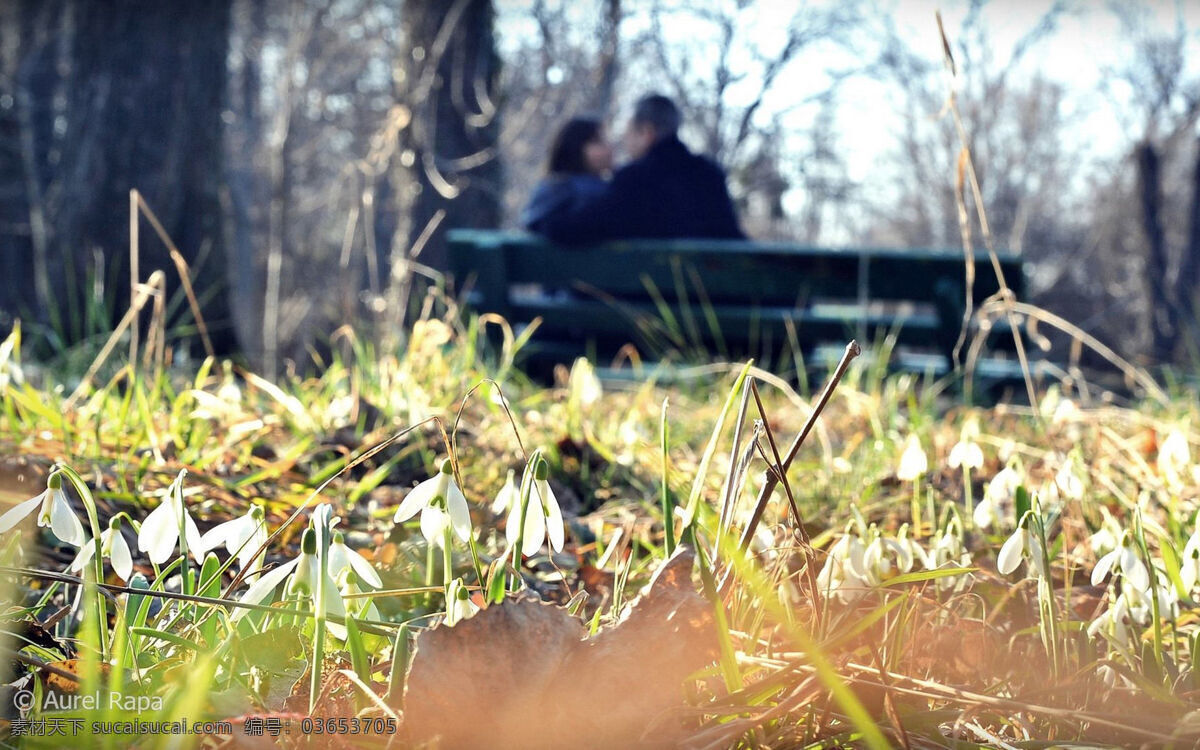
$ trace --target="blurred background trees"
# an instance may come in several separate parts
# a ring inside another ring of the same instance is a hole
[[[236,348],[226,288],[220,166],[224,160],[221,124],[227,77],[225,69],[230,25],[230,0],[204,0],[175,7],[157,2],[96,3],[85,0],[23,0],[5,5],[3,113],[6,119],[2,192],[7,231],[3,234],[4,308],[25,316],[33,333],[41,331],[63,343],[114,327],[130,303],[130,189],[140,190],[178,247],[189,268],[215,347],[226,353]],[[172,312],[186,309],[176,267],[163,242],[141,242],[141,267],[168,271],[167,306]]]
[[[137,0],[15,0],[0,5],[0,325],[19,317],[47,355],[102,338],[129,305],[129,189],[138,189],[187,263],[217,348],[242,351],[253,365],[276,372],[327,347],[342,323],[373,337],[399,334],[413,278],[438,282],[447,227],[511,227],[543,167],[553,130],[572,114],[597,113],[619,139],[631,101],[651,89],[676,97],[686,113],[685,141],[724,163],[747,231],[756,238],[834,245],[962,246],[958,205],[977,211],[969,193],[955,194],[959,141],[944,106],[951,90],[963,115],[995,241],[1033,261],[1035,299],[1130,356],[1149,362],[1197,362],[1197,289],[1200,285],[1200,76],[1195,19],[1186,4],[949,3],[945,19],[959,75],[947,79],[931,6],[920,2],[791,4],[744,0],[203,0],[176,4]],[[187,335],[193,320],[167,249],[141,219],[139,278],[165,270],[170,318]]]

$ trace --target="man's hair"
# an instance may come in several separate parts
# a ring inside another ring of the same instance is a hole
[[[681,115],[679,109],[671,99],[661,94],[651,94],[641,98],[636,103],[632,119],[635,123],[651,125],[655,129],[659,138],[675,136],[681,124]]]

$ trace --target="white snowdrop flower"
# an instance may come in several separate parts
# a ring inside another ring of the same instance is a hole
[[[138,549],[146,554],[153,564],[161,565],[170,558],[180,538],[180,529],[181,519],[184,527],[184,539],[189,553],[193,556],[197,563],[202,564],[205,550],[202,538],[194,521],[188,512],[182,497],[182,483],[186,470],[181,470],[166,492],[160,504],[150,512],[142,523],[138,536]]]
[[[829,550],[825,564],[817,577],[818,586],[822,592],[840,599],[844,602],[849,602],[861,597],[870,588],[871,584],[860,571],[864,569],[863,559],[866,551],[866,546],[858,535],[850,533],[849,529]]]
[[[339,531],[334,531],[328,554],[328,571],[331,576],[336,579],[343,575],[346,571],[351,570],[356,574],[355,579],[360,579],[377,589],[382,588],[382,581],[371,563],[358,552],[348,547],[345,543],[343,533]]]
[[[1103,663],[1096,667],[1096,674],[1107,687],[1111,688],[1116,687],[1118,683],[1127,688],[1133,689],[1137,686],[1130,680],[1111,666]]]
[[[505,484],[497,494],[491,506],[492,512],[497,514],[509,512],[519,499],[519,490],[515,481],[515,473],[511,468],[508,472]]]
[[[1131,582],[1127,582],[1122,588],[1122,596],[1126,597],[1129,604],[1129,612],[1134,621],[1140,625],[1145,626],[1151,624],[1154,614],[1154,600],[1157,599],[1158,612],[1161,617],[1172,619],[1178,616],[1178,600],[1173,586],[1160,584],[1155,589],[1153,598],[1149,586],[1141,588]],[[1156,573],[1160,582],[1166,580],[1166,575],[1164,571],[1156,566]]]
[[[950,468],[977,469],[982,467],[984,462],[984,456],[981,448],[975,440],[980,434],[979,422],[973,417],[965,421],[960,431],[960,441],[953,446],[947,459],[947,463]]]
[[[133,572],[133,566],[132,555],[127,542],[121,532],[122,518],[118,515],[110,519],[108,527],[100,534],[102,559],[107,559],[111,562],[113,570],[121,580],[128,582]],[[79,552],[69,566],[69,570],[76,571],[82,571],[95,554],[95,544],[90,540],[86,540],[81,546]]]
[[[453,470],[450,460],[446,458],[435,476],[422,482],[409,493],[397,510],[393,520],[397,523],[405,521],[420,513],[420,524],[423,535],[428,542],[440,546],[444,544],[444,533],[448,527],[464,542],[471,535],[471,520],[466,498],[453,479]]]
[[[223,543],[230,556],[236,555],[241,570],[248,574],[254,574],[261,570],[264,552],[259,551],[268,538],[263,508],[258,505],[252,505],[246,514],[213,527],[201,537],[201,546],[204,552],[210,551]]]
[[[1043,545],[1039,537],[1028,529],[1032,518],[1032,513],[1027,511],[1024,515],[1016,530],[1005,542],[1000,549],[997,560],[997,570],[1004,575],[1008,575],[1016,569],[1022,560],[1027,560],[1031,572],[1036,571],[1038,577],[1048,578],[1048,572],[1045,565]]]
[[[1159,473],[1167,482],[1171,486],[1177,488],[1181,485],[1188,472],[1191,461],[1189,444],[1186,434],[1178,428],[1170,432],[1160,445],[1156,462]]]
[[[506,525],[506,538],[510,546],[516,544],[519,531],[521,538],[521,555],[528,556],[535,554],[548,538],[551,549],[559,553],[563,548],[565,540],[564,522],[558,502],[548,483],[549,466],[544,460],[539,460],[534,469],[534,480],[525,512],[524,528],[522,533],[520,518],[521,511],[520,502],[513,503]]]
[[[1007,466],[996,474],[986,487],[983,498],[973,511],[973,519],[978,527],[987,528],[998,525],[1009,517],[1015,501],[1016,490],[1024,482],[1022,477],[1012,466]]]
[[[956,567],[970,567],[972,563],[970,553],[966,550],[962,537],[962,529],[957,519],[952,519],[945,530],[934,543],[925,557],[925,567],[929,570],[934,570],[945,565],[950,565]],[[969,578],[969,573],[958,576],[949,576],[938,578],[936,582],[939,589],[944,590],[952,588],[962,581]]]
[[[346,423],[351,417],[359,401],[354,395],[348,393],[332,398],[326,407],[323,414],[324,422],[328,425],[341,425]]]
[[[317,550],[317,532],[309,527],[302,538],[302,553],[295,561],[295,567],[285,587],[285,592],[292,596],[310,598],[315,611],[318,607],[323,608],[325,614],[344,618],[346,614],[340,592],[328,571],[320,568]],[[341,639],[346,639],[345,626],[327,621],[326,626],[332,634]],[[322,603],[317,601],[320,578],[324,576],[323,597]]]
[[[356,569],[346,568],[337,578],[344,605],[348,614],[356,618],[376,621],[380,621],[381,617],[377,608],[370,597],[358,596],[364,592],[360,585]]]
[[[907,538],[907,525],[902,529],[899,538],[885,537],[874,528],[870,532],[874,537],[863,552],[861,567],[857,572],[872,585],[878,585],[892,577],[912,570],[915,558],[924,556],[918,545],[916,555],[913,548],[914,542]]]
[[[217,390],[217,396],[230,405],[240,407],[242,400],[242,392],[231,374],[227,372],[227,376]]]
[[[960,533],[956,533],[951,528],[947,528],[934,543],[925,559],[926,568],[931,570],[939,567],[947,563],[953,563],[957,566],[965,566],[970,564],[970,557],[964,546]]]
[[[50,528],[55,537],[67,544],[78,547],[82,546],[87,540],[82,524],[76,515],[62,487],[62,475],[56,471],[50,474],[47,480],[47,488],[40,494],[13,507],[0,516],[0,534],[9,531],[38,508],[37,526]]]
[[[1079,416],[1081,412],[1077,405],[1071,399],[1063,398],[1056,405],[1051,416],[1051,424],[1058,425],[1075,421]]]
[[[568,380],[571,398],[584,407],[590,406],[599,401],[602,395],[602,385],[591,364],[586,358],[581,357],[576,360],[572,366]]]
[[[321,606],[325,614],[344,618],[346,613],[338,587],[327,572],[320,569],[317,551],[317,533],[310,527],[305,529],[301,544],[301,555],[263,574],[253,583],[241,598],[242,602],[248,604],[260,604],[286,580],[284,589],[287,595],[309,599],[314,607]],[[326,626],[334,636],[344,640],[347,634],[344,625],[327,621]],[[319,606],[316,599],[321,575],[325,576],[323,601]],[[249,610],[241,609],[231,618],[237,620]]]
[[[984,465],[984,456],[980,446],[969,439],[963,439],[953,446],[946,462],[950,468],[978,469]]]
[[[6,388],[10,382],[18,384],[24,383],[24,376],[21,366],[14,356],[20,336],[20,328],[18,323],[9,335],[0,345],[0,390]]]
[[[1134,545],[1132,534],[1127,531],[1122,534],[1120,543],[1116,548],[1099,558],[1091,576],[1091,582],[1093,586],[1099,586],[1110,574],[1119,572],[1132,586],[1143,591],[1149,589],[1149,574]]]
[[[756,528],[753,536],[750,541],[750,548],[753,553],[763,559],[770,561],[776,560],[780,554],[780,546],[771,530],[760,523]],[[677,507],[677,513],[681,511]]]
[[[468,591],[460,578],[456,578],[448,585],[446,593],[446,608],[445,625],[452,627],[461,621],[469,618],[481,610],[470,598]]]
[[[1002,463],[1007,465],[1012,458],[1017,454],[1017,444],[1012,438],[1007,438],[1001,443],[997,450],[997,456]]]
[[[899,460],[897,471],[897,477],[902,481],[915,481],[928,470],[928,460],[919,440],[915,434],[910,433],[905,442],[905,446]]]
[[[1127,649],[1133,645],[1131,626],[1132,620],[1128,603],[1125,597],[1121,594],[1109,608],[1099,615],[1088,625],[1087,632],[1090,638],[1095,638],[1103,636],[1122,648]]]
[[[1120,543],[1123,530],[1121,526],[1106,508],[1101,505],[1100,510],[1103,518],[1100,528],[1089,537],[1088,544],[1098,559],[1116,548]]]
[[[1200,511],[1197,515],[1196,527],[1186,543],[1182,555],[1180,574],[1185,592],[1190,594],[1200,580]]]
[[[1076,470],[1075,462],[1069,458],[1062,465],[1055,476],[1053,485],[1061,496],[1070,500],[1082,500],[1085,490],[1083,482]]]
[[[925,567],[929,553],[914,539],[909,536],[909,524],[904,524],[900,527],[895,541],[904,551],[899,559],[902,561],[901,572],[906,573],[911,572],[914,566],[918,562]]]

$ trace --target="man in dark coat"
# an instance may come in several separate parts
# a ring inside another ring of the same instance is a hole
[[[724,172],[712,160],[691,153],[677,136],[681,118],[679,110],[668,97],[650,94],[638,101],[625,135],[625,144],[634,160],[616,172],[607,188],[596,197],[568,211],[562,211],[544,221],[543,230],[549,238],[560,243],[581,244],[621,238],[743,238],[726,185]]]

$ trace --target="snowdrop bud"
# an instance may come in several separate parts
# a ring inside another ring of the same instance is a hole
[[[591,365],[586,358],[578,358],[572,367],[569,378],[571,392],[573,397],[578,399],[579,403],[584,406],[589,406],[597,402],[602,397],[602,386]]]

